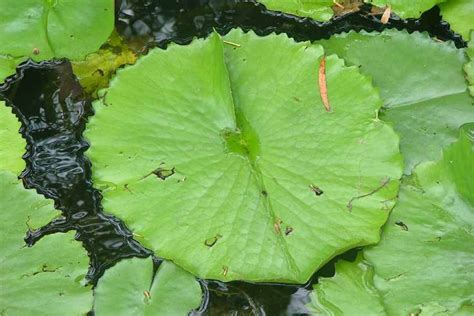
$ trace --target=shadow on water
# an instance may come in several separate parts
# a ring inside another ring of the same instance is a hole
[[[29,233],[25,240],[30,246],[46,234],[75,230],[77,239],[81,241],[89,254],[91,261],[88,277],[94,285],[107,268],[124,258],[150,256],[150,252],[133,239],[133,235],[119,219],[102,212],[100,193],[92,187],[91,164],[84,154],[89,145],[82,136],[88,116],[93,115],[90,96],[86,96],[72,72],[71,64],[65,60],[38,63],[29,61],[18,67],[17,74],[7,79],[4,85],[0,87],[0,96],[11,107],[22,123],[21,133],[27,141],[27,152],[24,156],[27,166],[21,176],[26,187],[34,189],[55,201],[57,208],[63,211],[63,216],[37,231]],[[262,5],[247,1],[225,0],[179,0],[175,1],[141,0],[117,0],[117,29],[131,47],[142,53],[153,46],[164,47],[170,42],[185,44],[191,41],[193,37],[205,37],[214,28],[223,33],[234,27],[253,30],[261,35],[273,32],[286,33],[297,40],[315,40],[329,37],[334,34],[352,30],[380,31],[386,28],[405,29],[409,31],[426,31],[433,37],[443,40],[452,40],[458,48],[467,46],[462,38],[450,30],[448,24],[442,21],[437,6],[427,12],[418,20],[393,18],[385,25],[380,23],[380,16],[372,15],[370,6],[364,5],[359,12],[352,12],[322,24],[308,19],[267,11]],[[306,285],[253,284],[242,282],[225,283],[207,280],[200,280],[206,296],[202,307],[193,314],[244,315],[301,315],[307,312],[304,306],[308,301],[312,282],[317,282],[318,277],[329,277],[334,275],[334,263],[339,259],[354,260],[358,251],[354,249],[334,259],[316,273]]]

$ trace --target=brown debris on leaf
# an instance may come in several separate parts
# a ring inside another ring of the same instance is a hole
[[[323,56],[319,66],[318,78],[319,80],[319,89],[321,97],[321,99],[325,108],[327,112],[331,112],[331,109],[328,98],[327,86],[326,77],[326,56]]]
[[[335,16],[342,16],[349,13],[356,12],[360,10],[360,6],[364,4],[364,0],[333,0],[334,5],[332,8]]]
[[[383,24],[387,24],[390,18],[391,14],[391,7],[389,4],[385,9],[381,18],[381,23]]]

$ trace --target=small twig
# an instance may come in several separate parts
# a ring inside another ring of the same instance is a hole
[[[374,194],[384,187],[390,182],[390,178],[387,178],[380,186],[368,193],[363,195],[358,196],[351,198],[351,199],[347,205],[347,207],[350,213],[352,210],[352,202],[355,200],[363,198],[371,195]]]
[[[236,47],[240,48],[241,46],[241,45],[230,41],[224,40],[223,39],[223,43]]]
[[[335,5],[343,10],[346,8],[336,0],[333,0],[334,5]]]
[[[319,66],[319,77],[318,75],[319,81],[319,88],[322,101],[325,108],[327,112],[331,112],[331,109],[328,98],[327,86],[326,77],[326,56],[323,56]]]

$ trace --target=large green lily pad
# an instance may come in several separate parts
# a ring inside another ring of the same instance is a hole
[[[74,233],[60,234],[45,237],[32,247],[26,247],[24,239],[26,231],[43,225],[60,213],[53,208],[53,202],[38,195],[32,190],[25,190],[22,184],[13,173],[6,171],[0,171],[0,229],[2,236],[0,243],[0,315],[84,315],[92,308],[92,290],[83,284],[88,265],[88,258],[86,252],[79,243],[74,240]]]
[[[22,156],[25,152],[26,143],[19,132],[21,125],[20,123],[13,113],[11,108],[6,106],[4,102],[0,100],[0,166],[0,170],[9,171],[17,175],[24,169],[25,165],[24,161],[22,160]]]
[[[364,250],[364,256],[375,269],[374,282],[388,315],[433,314],[439,313],[448,315],[461,314],[465,315],[472,314],[474,307],[474,294],[471,287],[474,282],[473,266],[474,258],[474,228],[474,182],[474,122],[463,126],[459,140],[445,150],[442,160],[437,162],[427,162],[417,167],[411,177],[405,179],[401,187],[399,201],[383,230],[381,242],[377,245]],[[326,308],[336,311],[333,307],[345,300],[353,302],[354,297],[369,295],[361,284],[366,281],[360,277],[367,268],[358,263],[348,269],[349,263],[342,263],[332,283],[346,282],[351,278],[352,287],[360,289],[361,293],[338,291],[326,291],[327,286],[317,285],[316,296],[322,292]],[[378,308],[378,299],[371,301],[364,301],[365,308]]]
[[[98,49],[106,40],[114,28],[114,1],[106,0],[24,0],[20,1],[14,0],[1,0],[0,5],[0,36],[2,43],[0,50],[0,54],[16,58],[25,56],[38,60],[50,59],[54,57],[66,57],[72,59],[82,58],[87,54]]]
[[[373,84],[380,88],[380,92],[385,102],[385,108],[381,114],[381,118],[392,123],[396,131],[400,134],[401,142],[400,146],[405,159],[405,172],[409,174],[414,166],[424,161],[439,159],[443,148],[456,140],[459,127],[465,123],[474,121],[474,108],[468,93],[463,71],[463,65],[466,60],[463,50],[456,49],[452,43],[437,43],[426,34],[416,33],[410,34],[404,31],[388,30],[381,33],[353,32],[341,34],[321,43],[329,53],[335,53],[351,64],[360,66],[362,72],[373,77]]]
[[[298,16],[309,17],[316,20],[322,21],[326,21],[330,20],[333,15],[332,7],[334,4],[333,0],[258,0],[265,5],[267,9],[276,11],[280,11]]]
[[[376,119],[381,100],[367,78],[361,75],[355,67],[345,67],[343,61],[334,56],[327,57],[327,83],[332,112],[325,112],[318,87],[318,68],[323,52],[321,46],[295,42],[284,35],[259,36],[234,29],[226,38],[227,46],[216,33],[206,40],[196,40],[189,46],[172,45],[166,50],[155,49],[132,66],[119,71],[104,94],[104,99],[95,103],[96,115],[91,119],[85,134],[92,144],[88,154],[92,161],[95,184],[103,190],[105,210],[119,216],[140,237],[144,245],[202,278],[229,280],[239,279],[256,281],[305,282],[312,273],[337,254],[354,247],[379,241],[379,230],[394,202],[401,173],[401,158],[398,152],[398,139],[391,127]]]
[[[112,268],[108,270],[100,280],[95,290],[94,311],[97,316],[118,315],[186,315],[191,311],[199,307],[202,295],[200,285],[192,275],[169,262],[162,262],[155,275],[153,263],[152,258],[144,259],[134,258],[122,261]]]
[[[365,2],[370,3],[376,6],[381,7],[391,6],[392,11],[398,15],[402,18],[416,18],[420,17],[422,13],[430,9],[435,6],[435,5],[446,1],[447,0],[415,0],[417,1],[409,0],[365,0]]]
[[[474,1],[470,0],[450,0],[440,5],[441,14],[444,20],[448,21],[450,23],[451,29],[460,34],[465,38],[463,39],[469,40],[470,31],[474,28]]]

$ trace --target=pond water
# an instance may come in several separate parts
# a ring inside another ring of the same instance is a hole
[[[28,144],[25,156],[27,167],[22,176],[27,187],[36,189],[40,193],[55,200],[57,208],[63,211],[64,217],[56,220],[40,230],[27,236],[26,243],[33,244],[43,236],[51,233],[75,230],[77,239],[82,241],[90,256],[91,266],[88,275],[91,283],[95,283],[105,270],[124,258],[148,256],[152,253],[134,240],[132,234],[120,220],[102,212],[100,192],[93,188],[91,177],[91,165],[84,153],[89,146],[82,136],[89,115],[93,115],[92,98],[85,93],[73,74],[71,65],[66,59],[41,63],[27,62],[19,67],[16,75],[7,79],[4,85],[0,87],[0,97],[4,98],[22,122],[21,132]],[[391,19],[388,24],[380,24],[380,16],[371,14],[370,6],[364,5],[359,12],[353,12],[324,23],[265,10],[263,6],[249,1],[225,0],[185,0],[169,1],[147,0],[117,0],[116,25],[119,33],[133,49],[143,53],[155,46],[165,48],[170,41],[185,45],[195,37],[206,37],[214,28],[220,32],[225,32],[234,27],[253,30],[261,35],[273,32],[284,32],[299,41],[328,38],[333,34],[354,30],[380,31],[386,28],[406,29],[410,31],[425,31],[440,40],[451,40],[459,47],[465,47],[466,43],[449,29],[449,25],[441,21],[438,8],[433,8],[417,20]],[[225,283],[209,280],[200,280],[206,297],[200,309],[194,314],[215,315],[267,315],[304,314],[311,285],[320,276],[333,276],[336,258],[315,274],[306,285],[253,284],[242,282]],[[358,249],[354,249],[339,257],[354,261]],[[158,265],[161,259],[155,258]]]

